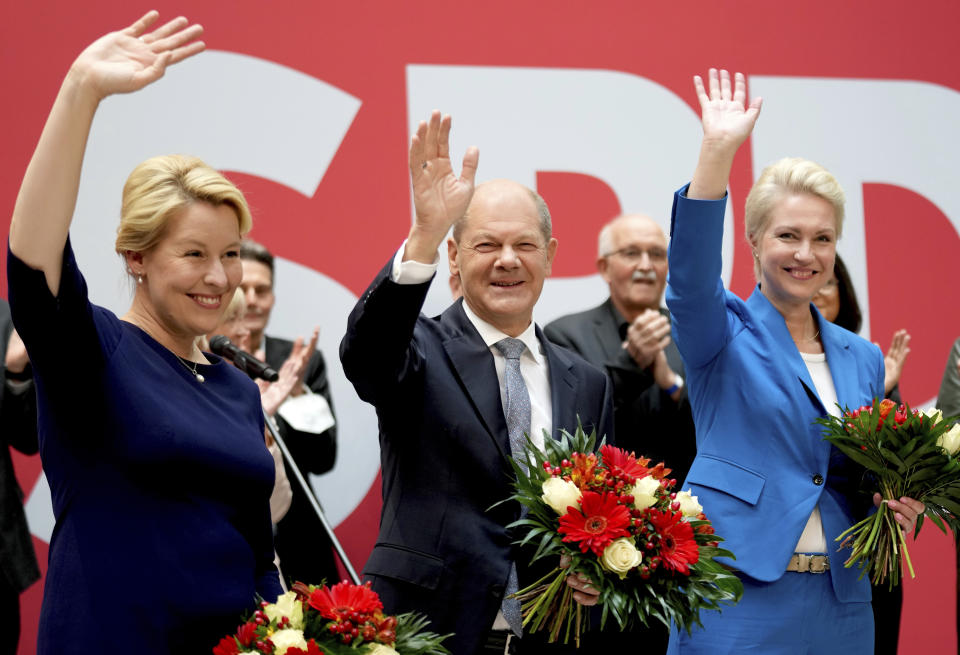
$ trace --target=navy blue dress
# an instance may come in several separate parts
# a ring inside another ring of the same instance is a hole
[[[51,490],[56,524],[51,541],[37,653],[59,655],[96,653],[209,653],[222,636],[234,632],[242,613],[253,608],[257,592],[272,601],[281,590],[273,559],[272,536],[268,501],[274,481],[274,463],[264,444],[259,392],[254,384],[230,364],[209,354],[210,364],[197,367],[206,380],[201,384],[177,357],[142,330],[90,302],[68,240],[58,297],[51,295],[43,275],[8,252],[8,285],[14,322],[28,349],[36,377],[40,455]]]

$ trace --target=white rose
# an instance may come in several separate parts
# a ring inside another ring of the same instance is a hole
[[[268,638],[274,645],[276,653],[286,653],[287,649],[293,647],[299,648],[305,650],[307,649],[307,644],[302,630],[288,629],[284,629],[276,632]]]
[[[660,481],[649,475],[636,481],[632,491],[634,498],[634,505],[636,509],[642,510],[652,506],[657,502],[656,492],[660,486]]]
[[[923,410],[923,414],[930,418],[933,425],[938,424],[942,419],[942,411],[933,407]]]
[[[387,645],[376,643],[371,646],[365,651],[367,655],[399,655],[398,651]]]
[[[703,510],[702,506],[699,504],[697,496],[693,496],[691,490],[677,492],[676,499],[675,499],[680,505],[680,512],[686,517],[695,517],[700,514]]]
[[[608,570],[618,574],[622,580],[630,570],[638,566],[642,560],[642,556],[639,550],[635,546],[632,538],[627,538],[623,537],[614,540],[605,548],[601,560],[603,567]]]
[[[271,621],[278,621],[282,617],[287,617],[290,622],[287,627],[294,629],[303,629],[303,611],[302,604],[297,599],[296,592],[290,591],[279,596],[275,604],[267,605],[263,611]]]
[[[573,506],[578,508],[582,494],[576,484],[557,477],[552,477],[543,483],[542,487],[543,493],[541,499],[560,515],[567,514],[567,506]]]
[[[960,423],[953,425],[949,430],[938,437],[937,444],[951,456],[955,455],[960,449]]]

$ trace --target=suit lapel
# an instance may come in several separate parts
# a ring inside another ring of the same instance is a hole
[[[850,347],[849,336],[843,329],[827,321],[817,312],[816,316],[819,322],[821,332],[821,336],[839,404],[844,409],[852,409],[859,405],[861,401],[860,391],[862,387],[858,383],[859,374],[856,359]]]
[[[552,411],[552,438],[557,439],[561,428],[570,432],[575,430],[576,426],[575,403],[571,401],[577,397],[578,385],[578,380],[573,371],[573,363],[569,356],[563,349],[556,347],[545,338],[538,325],[535,331],[542,346],[544,355],[548,363]]]
[[[510,455],[509,437],[501,401],[499,386],[492,353],[467,318],[461,306],[462,301],[458,301],[443,313],[441,320],[451,330],[442,343],[465,393],[473,406],[479,420],[501,455],[506,458]]]
[[[758,284],[748,300],[748,307],[761,321],[775,341],[777,348],[785,359],[790,372],[797,380],[802,389],[819,407],[822,415],[827,413],[820,399],[806,365],[801,356],[788,330],[782,315],[762,293]],[[769,365],[780,366],[781,362],[778,357],[774,357],[776,361],[768,363]]]

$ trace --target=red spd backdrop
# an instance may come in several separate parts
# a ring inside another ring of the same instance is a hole
[[[312,481],[356,567],[361,568],[375,539],[380,503],[375,415],[354,396],[339,367],[337,348],[350,306],[408,232],[411,208],[405,153],[411,128],[435,106],[454,115],[453,157],[475,143],[481,150],[479,178],[509,177],[539,189],[551,207],[561,249],[535,316],[540,323],[597,304],[606,292],[593,267],[598,226],[620,211],[645,211],[667,225],[672,191],[690,178],[700,134],[691,77],[713,65],[746,72],[752,93],[765,96],[764,112],[748,147],[742,149],[733,172],[724,249],[724,279],[743,297],[753,286],[751,259],[742,237],[742,202],[760,168],[783,155],[812,157],[835,172],[848,193],[848,217],[840,250],[850,266],[867,319],[862,334],[886,347],[895,329],[906,328],[914,338],[900,390],[917,407],[934,401],[951,343],[960,332],[954,263],[960,244],[960,205],[954,177],[960,167],[958,3],[950,2],[842,2],[810,0],[797,6],[755,1],[663,3],[501,2],[458,4],[371,2],[336,3],[236,0],[228,2],[154,3],[166,19],[183,12],[204,25],[209,52],[170,70],[164,80],[141,93],[109,99],[100,110],[91,135],[72,239],[95,301],[122,313],[130,302],[119,259],[111,256],[123,179],[136,162],[157,153],[186,152],[200,156],[238,180],[255,211],[254,236],[279,255],[273,334],[292,337],[319,323],[339,420],[341,453],[335,470]],[[151,7],[138,2],[9,2],[0,29],[0,79],[4,93],[0,121],[6,128],[0,159],[0,204],[9,217],[22,175],[60,81],[77,52],[101,33],[124,26]],[[955,654],[956,567],[951,541],[930,524],[911,550],[919,578],[906,581],[900,653]],[[15,458],[39,557],[44,562],[54,521],[38,458]],[[24,631],[20,652],[33,652],[42,583],[23,595]],[[450,301],[445,284],[437,283],[425,311],[437,312]]]

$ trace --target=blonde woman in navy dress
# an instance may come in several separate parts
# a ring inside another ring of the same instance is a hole
[[[155,157],[136,167],[125,185],[116,248],[135,284],[132,306],[121,318],[91,303],[68,238],[88,132],[99,102],[111,94],[136,91],[162,76],[165,68],[203,50],[200,27],[180,17],[151,31],[158,15],[152,11],[126,29],[103,36],[81,53],[66,76],[24,177],[11,224],[8,257],[8,283],[14,321],[27,346],[36,376],[41,458],[51,489],[56,519],[40,621],[38,653],[209,653],[222,635],[232,632],[240,615],[254,605],[256,593],[272,599],[281,590],[273,559],[269,503],[275,465],[265,446],[258,388],[232,365],[195,347],[195,339],[215,327],[240,281],[239,241],[252,222],[242,194],[226,178],[194,157]]]
[[[669,280],[666,296],[677,344],[685,363],[699,450],[686,480],[738,559],[727,562],[744,581],[744,595],[737,607],[701,614],[705,628],[671,636],[670,653],[721,655],[727,653],[873,655],[873,623],[869,579],[857,580],[859,570],[843,568],[844,552],[837,553],[834,538],[870,510],[870,499],[857,493],[860,475],[847,459],[823,440],[815,419],[837,411],[836,403],[854,408],[884,395],[884,358],[878,347],[824,319],[810,301],[831,275],[843,218],[843,193],[833,176],[813,161],[786,158],[763,170],[746,200],[745,233],[753,254],[758,284],[746,302],[724,289],[721,277],[721,247],[727,186],[735,152],[750,134],[760,112],[760,98],[747,105],[744,77],[711,69],[707,88],[695,77],[704,133],[699,161],[690,184],[675,193],[671,231]],[[914,499],[886,499],[905,532],[912,531],[923,505]]]

